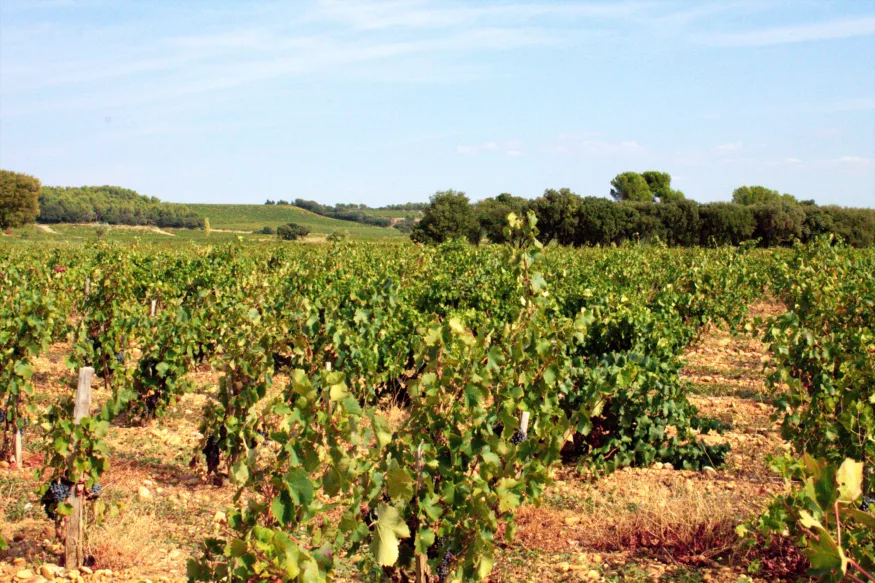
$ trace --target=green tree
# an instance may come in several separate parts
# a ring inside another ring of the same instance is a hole
[[[751,207],[756,226],[753,236],[761,239],[761,244],[766,247],[787,244],[796,239],[802,239],[806,215],[798,204],[780,198],[767,204],[755,205]]]
[[[514,213],[518,216],[525,216],[525,211],[528,201],[523,198],[514,196],[508,193],[503,193],[496,197],[484,199],[476,204],[476,213],[481,232],[493,243],[506,243],[505,230],[507,223],[507,218],[510,213]]]
[[[538,219],[539,238],[546,244],[555,239],[561,245],[572,245],[576,241],[579,213],[582,202],[582,198],[566,187],[558,190],[552,189],[545,190],[544,195],[533,201],[532,207],[536,214]]]
[[[578,211],[575,238],[575,245],[607,245],[618,240],[622,228],[620,224],[621,214],[617,203],[605,198],[587,197],[582,199]]]
[[[33,176],[0,169],[0,228],[5,228],[17,227],[34,222],[39,213],[39,199],[41,187],[40,181]]]
[[[411,239],[415,242],[432,244],[439,243],[452,239],[465,239],[476,243],[479,239],[479,225],[468,198],[464,192],[451,190],[439,191],[431,197],[429,206],[425,211],[423,217],[414,227],[411,233]]]
[[[643,175],[636,172],[624,172],[616,176],[611,182],[612,187],[611,192],[611,196],[618,201],[628,201],[649,202],[653,200],[654,196],[647,181]],[[653,172],[651,174],[660,175],[663,173]],[[668,180],[670,184],[670,176]]]
[[[742,186],[737,188],[733,191],[732,202],[746,206],[750,205],[765,204],[782,200],[794,203],[798,201],[791,194],[780,194],[777,190],[773,190],[763,186]]]
[[[700,205],[698,209],[701,222],[700,235],[700,245],[736,245],[752,237],[756,226],[755,220],[749,207],[732,203],[719,202]]]
[[[669,189],[660,194],[659,197],[660,202],[665,203],[675,203],[687,200],[683,192],[682,191],[669,188]]]
[[[669,173],[652,170],[644,172],[641,174],[647,183],[652,195],[657,198],[661,198],[663,195],[671,190],[671,177]]]
[[[278,227],[276,231],[277,236],[282,240],[297,240],[304,237],[309,234],[309,230],[307,227],[294,223],[289,223],[289,224]]]

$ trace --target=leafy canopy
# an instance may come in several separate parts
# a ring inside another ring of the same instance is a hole
[[[41,185],[38,179],[28,175],[0,169],[0,228],[17,227],[34,222],[39,213],[39,198]]]

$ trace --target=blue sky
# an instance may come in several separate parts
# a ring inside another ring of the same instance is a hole
[[[582,195],[608,196],[611,178],[621,171],[656,169],[671,172],[675,186],[697,201],[727,200],[739,184],[761,184],[820,203],[875,207],[875,0],[647,1],[573,2],[522,0],[463,2],[420,0],[213,1],[3,0],[0,11],[0,167],[34,174],[50,185],[116,184],[175,202],[263,202],[265,198],[307,198],[326,203],[361,202],[373,205],[425,200],[435,191],[454,187],[477,199],[506,192],[533,198],[548,188],[568,187]]]

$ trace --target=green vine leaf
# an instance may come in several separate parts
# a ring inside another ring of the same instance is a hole
[[[390,566],[395,564],[399,555],[399,539],[408,538],[410,534],[409,529],[402,519],[397,509],[382,503],[377,510],[378,519],[374,526],[371,548],[379,566]]]

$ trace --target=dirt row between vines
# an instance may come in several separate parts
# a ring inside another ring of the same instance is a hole
[[[561,468],[539,507],[522,507],[518,517],[519,529],[512,545],[500,547],[492,583],[528,581],[699,582],[777,581],[782,558],[741,553],[734,527],[760,510],[770,495],[784,487],[766,467],[766,456],[785,447],[770,419],[771,407],[765,403],[763,372],[764,347],[751,337],[734,337],[724,330],[712,329],[687,353],[682,378],[688,384],[692,400],[703,414],[729,422],[733,428],[718,438],[733,445],[725,467],[701,472],[680,471],[665,467],[624,470],[593,481],[571,466]],[[24,580],[39,583],[51,576],[57,581],[114,581],[185,581],[185,561],[196,553],[200,541],[223,528],[223,506],[231,503],[235,491],[230,486],[216,487],[207,482],[202,469],[190,470],[189,462],[200,437],[198,426],[207,399],[217,386],[218,376],[211,371],[191,374],[198,390],[188,395],[161,421],[148,427],[112,426],[109,437],[111,468],[103,478],[104,499],[123,505],[120,514],[90,529],[87,551],[93,563],[78,574],[57,570],[62,549],[33,491],[39,484],[34,474],[43,462],[36,444],[27,441],[24,472],[0,463],[0,530],[12,544],[0,557],[0,583]],[[68,346],[59,343],[38,361],[34,380],[38,405],[45,408],[73,386],[75,378],[62,364]],[[340,581],[358,581],[353,569],[341,563],[336,579]],[[774,304],[757,304],[751,310],[760,316],[777,312]],[[106,399],[105,389],[96,390],[96,400]]]

